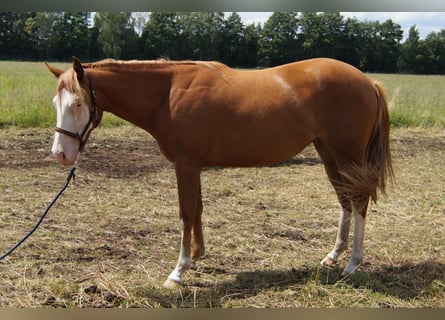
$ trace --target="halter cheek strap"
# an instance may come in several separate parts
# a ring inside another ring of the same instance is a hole
[[[84,143],[82,135],[78,133],[74,133],[72,132],[59,127],[55,127],[55,131],[66,135],[71,137],[79,141],[80,145],[79,149],[80,151],[83,147],[85,143]]]
[[[80,134],[76,132],[72,132],[56,126],[55,131],[66,135],[75,139],[79,141],[79,151],[81,151],[85,145],[87,141],[92,130],[98,126],[100,122],[100,118],[98,116],[97,111],[96,94],[93,88],[92,81],[87,71],[85,69],[85,74],[88,80],[89,88],[91,96],[92,104],[92,108],[89,119],[87,123],[84,128]],[[91,130],[88,129],[92,123],[93,125]]]

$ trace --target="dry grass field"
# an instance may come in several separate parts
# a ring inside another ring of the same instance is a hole
[[[202,173],[204,211],[203,218],[207,252],[195,270],[188,272],[185,277],[186,285],[172,291],[162,288],[162,283],[175,265],[179,247],[179,228],[176,185],[173,167],[160,155],[155,141],[141,130],[130,126],[116,128],[100,128],[95,131],[78,163],[77,178],[49,214],[38,231],[14,253],[0,263],[0,306],[25,307],[43,306],[64,307],[378,307],[445,307],[445,131],[441,129],[393,129],[392,146],[398,184],[376,205],[372,205],[368,215],[365,238],[365,261],[355,275],[343,279],[340,275],[350,253],[346,254],[337,268],[321,269],[318,262],[332,249],[336,234],[339,206],[316,153],[312,147],[285,163],[274,167],[242,169],[211,168]],[[58,166],[49,154],[53,133],[51,129],[22,129],[7,127],[0,130],[0,251],[6,251],[34,225],[43,210],[65,181],[69,169]]]

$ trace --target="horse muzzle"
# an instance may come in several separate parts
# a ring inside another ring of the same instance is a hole
[[[79,142],[67,136],[59,135],[57,133],[53,143],[52,150],[51,149],[52,154],[59,164],[66,166],[69,166],[74,164],[77,158],[79,151]]]

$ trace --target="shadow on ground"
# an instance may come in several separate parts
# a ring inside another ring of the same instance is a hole
[[[342,277],[340,268],[323,269],[316,267],[302,267],[298,269],[293,268],[289,270],[257,270],[249,272],[242,272],[236,273],[235,279],[219,283],[208,283],[197,280],[181,288],[179,296],[176,291],[167,292],[160,290],[152,297],[153,291],[146,293],[164,307],[222,307],[227,299],[246,299],[268,291],[280,292],[289,289],[297,294],[300,289],[310,283],[320,286],[327,287],[340,285],[356,289],[363,289],[404,300],[410,300],[423,295],[427,295],[438,290],[444,291],[445,275],[445,264],[435,261],[416,263],[407,262],[396,266],[383,266],[371,271],[359,271],[355,274],[346,278]],[[223,269],[206,267],[202,272],[212,274],[219,274],[234,273]]]

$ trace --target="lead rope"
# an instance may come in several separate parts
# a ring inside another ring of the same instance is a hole
[[[33,234],[42,222],[49,211],[57,201],[58,199],[63,193],[68,186],[71,180],[76,178],[75,177],[75,172],[76,168],[77,167],[73,166],[70,171],[68,175],[67,179],[64,185],[51,202],[46,208],[43,212],[39,220],[35,226],[15,245],[0,257],[0,261],[9,255],[16,249],[28,238]]]

